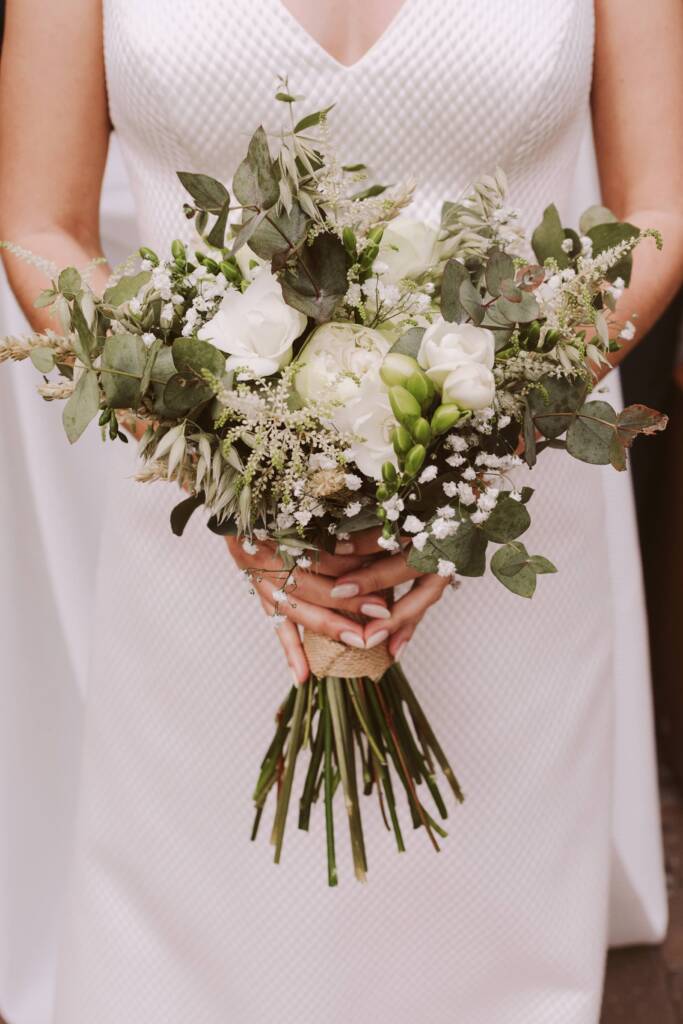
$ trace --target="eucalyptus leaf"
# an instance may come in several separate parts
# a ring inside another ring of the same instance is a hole
[[[462,281],[459,290],[459,299],[462,306],[470,317],[474,324],[479,325],[484,318],[485,312],[479,291],[472,283],[468,277]]]
[[[501,293],[501,286],[504,281],[513,280],[515,275],[515,269],[514,262],[511,256],[499,250],[492,250],[489,257],[485,272],[486,287],[491,296],[496,297]]]
[[[504,296],[499,297],[492,308],[497,310],[499,314],[513,324],[522,324],[531,322],[539,317],[540,311],[538,304],[534,296],[529,292],[520,292],[519,301],[514,301]]]
[[[40,294],[35,300],[33,304],[36,309],[47,308],[53,304],[58,293],[51,289],[46,289],[40,293]]]
[[[106,338],[101,361],[101,383],[108,404],[111,408],[126,409],[135,409],[141,402],[141,383],[147,359],[147,349],[140,336],[129,334],[116,334]]]
[[[529,564],[530,560],[525,547],[520,543],[512,543],[500,548],[496,551],[491,560],[491,570],[498,580],[509,590],[516,595],[531,598],[535,592],[536,584],[536,570]]]
[[[71,315],[72,325],[77,334],[73,340],[74,348],[81,362],[87,367],[92,368],[92,355],[96,347],[95,339],[83,313],[82,309],[78,300],[74,298],[71,308]]]
[[[298,202],[294,202],[289,212],[276,213],[272,210],[256,216],[261,218],[253,231],[249,240],[250,247],[257,256],[270,261],[277,253],[282,255],[282,266],[295,249],[299,248],[305,240],[309,219],[303,211]]]
[[[466,313],[460,299],[460,288],[464,281],[469,280],[468,272],[464,265],[455,259],[449,259],[445,264],[442,278],[440,303],[441,307],[441,312],[445,320],[452,322],[461,322],[465,319]]]
[[[633,225],[626,222],[602,223],[590,229],[587,233],[592,242],[593,256],[597,255],[612,247],[636,237],[640,234],[640,230]],[[606,273],[607,280],[614,281],[620,276],[628,287],[630,281],[632,266],[632,255],[628,254]]]
[[[219,214],[230,201],[230,194],[226,187],[219,181],[205,174],[188,172],[178,172],[178,178],[192,197],[197,207],[201,210],[214,214]]]
[[[217,249],[222,249],[225,245],[225,236],[228,224],[228,219],[230,208],[227,202],[217,216],[216,220],[206,238],[207,243],[211,246]]]
[[[181,337],[174,341],[172,347],[173,362],[178,371],[188,371],[201,379],[203,370],[207,370],[216,377],[221,378],[225,371],[226,356],[216,346],[207,341],[191,338]]]
[[[500,543],[504,543],[514,540],[528,529],[530,525],[530,518],[528,510],[524,504],[506,495],[501,495],[489,517],[483,522],[482,529],[488,539]]]
[[[74,391],[64,406],[62,417],[63,423],[68,440],[72,444],[79,439],[85,429],[98,413],[100,408],[100,392],[96,372],[92,370],[85,370],[79,378]]]
[[[568,254],[563,251],[562,246],[565,236],[557,208],[552,204],[545,209],[542,221],[532,234],[532,247],[540,264],[544,264],[547,259],[551,258],[556,261],[560,269],[566,268],[571,264]]]
[[[583,405],[587,391],[587,384],[578,377],[574,382],[568,379],[545,376],[538,383],[542,386],[531,391],[527,398],[527,402],[534,420],[535,427],[547,438],[556,438],[565,432],[573,421],[575,412]]]
[[[140,389],[141,395],[145,395],[149,386],[153,370],[160,350],[163,344],[163,340],[158,338],[147,348],[146,360],[141,380]]]
[[[390,350],[390,353],[407,355],[416,358],[425,332],[425,328],[417,327],[411,327],[397,340]]]
[[[266,133],[260,125],[250,140],[246,157],[238,167],[233,179],[233,191],[241,205],[262,208],[270,208],[276,203],[279,197],[278,175],[270,153]]]
[[[536,430],[531,410],[527,401],[525,408],[523,427],[524,450],[523,457],[527,465],[531,468],[536,464],[537,458],[537,453]]]
[[[163,393],[163,406],[175,416],[187,414],[190,410],[212,398],[213,392],[210,386],[198,378],[192,371],[183,371],[173,375],[166,383]]]
[[[77,269],[73,267],[68,267],[61,271],[58,280],[58,290],[67,300],[71,300],[75,298],[80,294],[82,287],[82,281],[81,276]]]
[[[477,577],[484,575],[486,566],[486,559],[487,537],[481,529],[473,525],[470,520],[462,520],[453,539],[453,561],[460,576]]]
[[[609,464],[612,459],[612,445],[615,435],[616,413],[608,403],[600,401],[591,401],[582,406],[567,432],[567,451],[574,457],[584,462],[599,465]]]
[[[292,307],[321,322],[329,319],[334,309],[346,293],[348,286],[347,277],[348,257],[342,242],[334,235],[325,233],[317,236],[312,244],[303,248],[297,255],[297,264],[294,270],[287,269],[280,277],[284,299]]]
[[[47,374],[51,372],[55,366],[55,358],[52,349],[45,347],[37,347],[31,349],[29,354],[30,359],[34,366],[40,373]]]
[[[151,279],[151,272],[147,271],[143,271],[135,275],[124,276],[114,285],[105,291],[102,300],[114,309],[136,297],[142,287],[149,283]]]
[[[615,223],[617,220],[616,216],[607,207],[597,204],[588,208],[580,217],[579,226],[580,232],[586,236],[591,229],[601,224],[610,223]]]

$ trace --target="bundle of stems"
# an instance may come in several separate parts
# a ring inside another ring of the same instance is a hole
[[[365,882],[368,866],[359,795],[377,794],[379,811],[387,829],[393,831],[398,852],[404,852],[405,844],[397,813],[395,780],[401,782],[414,828],[424,828],[436,852],[440,849],[437,837],[448,835],[433,813],[444,821],[449,814],[437,782],[437,767],[441,769],[458,803],[464,801],[461,788],[426,716],[399,664],[393,664],[378,682],[368,678],[310,677],[303,685],[292,688],[276,715],[276,731],[264,758],[254,793],[256,812],[251,839],[256,838],[268,796],[273,789],[276,795],[275,814],[271,836],[276,864],[280,861],[298,757],[308,755],[308,763],[299,805],[298,828],[308,830],[312,807],[322,797],[325,812],[328,885],[338,884],[333,807],[336,791],[341,790],[347,813],[352,856],[356,879]],[[420,797],[425,787],[433,803],[432,814]]]

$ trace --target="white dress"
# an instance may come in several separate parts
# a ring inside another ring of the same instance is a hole
[[[421,833],[410,834],[407,854],[399,856],[373,813],[366,815],[370,884],[355,884],[340,830],[341,887],[326,888],[320,815],[308,834],[289,831],[282,865],[275,867],[266,837],[251,845],[251,789],[274,709],[288,683],[276,640],[219,541],[196,520],[178,541],[164,523],[178,495],[170,488],[133,484],[131,455],[122,448],[107,503],[92,647],[77,847],[59,978],[56,1024],[315,1024],[322,1015],[332,1024],[414,1024],[596,1024],[607,935],[615,629],[602,472],[550,453],[534,473],[532,549],[550,556],[560,568],[529,604],[511,596],[494,579],[470,580],[434,608],[403,660],[455,763],[469,799],[451,818],[450,836],[437,857]],[[408,0],[379,41],[350,69],[326,55],[277,0],[103,0],[110,109],[128,163],[143,239],[161,249],[187,230],[175,170],[201,170],[224,178],[233,170],[256,123],[278,127],[272,96],[279,73],[318,107],[335,102],[334,132],[347,159],[368,161],[379,180],[418,179],[417,214],[436,218],[440,202],[498,164],[507,169],[514,203],[531,226],[551,199],[566,211],[573,201],[574,169],[587,128],[594,16],[590,0]]]

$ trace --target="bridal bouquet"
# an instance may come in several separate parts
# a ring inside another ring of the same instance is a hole
[[[276,626],[296,597],[297,579],[315,568],[315,558],[355,531],[376,527],[385,552],[403,551],[414,569],[452,579],[491,573],[513,594],[531,598],[539,575],[556,572],[552,563],[520,540],[530,525],[531,488],[515,484],[515,468],[550,448],[588,463],[623,468],[634,436],[664,428],[665,417],[640,405],[617,412],[601,398],[588,398],[598,370],[635,326],[615,323],[615,303],[628,283],[633,249],[646,233],[597,206],[582,216],[579,232],[563,226],[553,205],[529,239],[506,204],[504,174],[484,177],[456,202],[444,202],[438,227],[405,217],[413,187],[368,186],[364,164],[341,165],[329,138],[328,108],[294,119],[296,97],[283,90],[276,97],[289,112],[289,125],[273,140],[259,126],[228,187],[200,173],[180,172],[191,244],[178,240],[165,255],[142,248],[135,263],[120,269],[102,296],[93,294],[86,272],[43,265],[52,280],[35,305],[54,307],[63,329],[0,343],[0,360],[30,358],[44,379],[38,390],[45,399],[64,399],[63,424],[72,443],[96,417],[104,438],[128,440],[121,426],[144,420],[139,480],[174,480],[188,495],[171,513],[172,530],[180,535],[192,512],[203,506],[213,532],[238,535],[249,553],[265,541],[276,542],[281,562],[273,595]],[[324,637],[305,635],[311,678],[291,691],[277,712],[275,734],[262,762],[255,789],[255,836],[270,792],[276,797],[272,841],[280,858],[297,765],[307,757],[299,803],[298,827],[307,830],[313,804],[324,804],[329,884],[337,883],[333,802],[339,789],[347,810],[355,875],[363,880],[367,867],[359,794],[376,792],[381,816],[404,850],[396,787],[402,787],[413,827],[422,827],[437,850],[448,808],[439,786],[439,768],[458,802],[463,795],[441,745],[400,665],[393,662],[385,646],[360,651]]]

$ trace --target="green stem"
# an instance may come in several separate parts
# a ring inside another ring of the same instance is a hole
[[[353,861],[355,873],[359,881],[365,881],[367,869],[359,810],[355,776],[349,757],[348,738],[348,727],[342,689],[342,680],[336,677],[328,677],[327,682],[330,707],[335,744],[335,752],[345,799],[345,804],[349,821],[349,828]]]
[[[296,762],[300,745],[302,720],[307,697],[306,688],[311,685],[310,680],[297,688],[291,723],[288,746],[285,761],[284,776],[278,799],[272,840],[275,846],[274,862],[279,863],[281,854]]]
[[[328,877],[328,886],[336,886],[338,881],[336,864],[333,815],[332,752],[333,742],[331,717],[327,681],[320,681],[319,693],[323,718],[324,740],[324,791]]]

